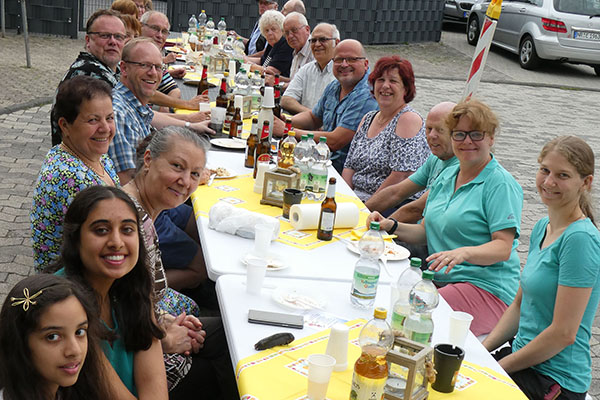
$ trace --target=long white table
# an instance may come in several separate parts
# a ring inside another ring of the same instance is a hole
[[[349,299],[350,283],[317,280],[266,278],[261,295],[251,295],[246,292],[245,276],[235,275],[227,275],[219,278],[216,285],[222,317],[233,365],[235,367],[240,360],[255,353],[254,344],[261,339],[278,332],[292,332],[296,340],[319,331],[305,326],[303,330],[247,323],[248,309],[254,309],[287,313],[298,313],[280,305],[272,299],[273,287],[292,287],[312,291],[326,298],[325,312],[347,320],[362,318],[368,320],[372,318],[373,309],[363,310],[352,307]],[[465,346],[465,360],[494,370],[506,376],[504,371],[470,331]],[[448,343],[448,316],[451,309],[441,296],[440,303],[433,313],[433,318],[435,326],[431,344]],[[385,307],[389,313],[390,285],[383,284],[378,287],[375,306]],[[356,360],[348,360],[350,366]]]
[[[345,244],[334,239],[334,243],[311,250],[305,250],[297,248],[275,241],[271,243],[271,251],[278,254],[290,267],[277,271],[268,271],[268,276],[287,278],[296,278],[350,282],[353,276],[353,270],[358,256],[347,249]],[[246,269],[240,259],[253,249],[253,240],[216,231],[208,228],[208,217],[199,216],[197,220],[199,234],[203,244],[203,251],[209,277],[216,281],[219,276],[230,274],[246,274]],[[239,175],[252,172],[243,166],[243,154],[239,153],[216,151],[210,151],[207,158],[207,166],[214,168],[223,166],[233,173]],[[400,261],[389,261],[387,265],[393,277],[382,271],[380,278],[382,282],[387,283],[396,278],[409,265],[407,260]],[[337,178],[336,192],[354,196],[353,192],[334,169],[330,166],[328,174]],[[218,185],[220,181],[215,180],[214,185]],[[200,187],[199,192],[204,188]]]

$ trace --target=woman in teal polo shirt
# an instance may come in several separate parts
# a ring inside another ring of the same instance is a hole
[[[509,173],[499,164],[491,153],[499,120],[489,107],[480,101],[474,99],[457,104],[447,117],[446,124],[451,135],[454,153],[460,164],[444,169],[431,188],[424,212],[424,217],[421,225],[399,224],[392,220],[383,220],[381,226],[389,231],[395,231],[400,240],[410,243],[421,244],[426,242],[431,253],[427,259],[430,269],[436,271],[435,282],[441,287],[440,293],[453,309],[470,313],[474,318],[470,328],[476,336],[490,332],[515,296],[518,286],[520,264],[516,249],[519,235],[523,195],[521,187]],[[375,220],[383,219],[378,214],[371,216]]]
[[[594,223],[589,195],[594,174],[594,154],[589,145],[579,138],[572,136],[564,136],[555,139],[545,145],[538,159],[540,166],[536,176],[536,185],[542,201],[547,207],[548,215],[540,220],[533,228],[527,262],[522,272],[520,288],[513,302],[483,344],[490,352],[516,335],[511,348],[507,347],[496,353],[500,364],[531,399],[584,399],[591,382],[591,364],[590,349],[591,327],[600,297],[600,233]]]

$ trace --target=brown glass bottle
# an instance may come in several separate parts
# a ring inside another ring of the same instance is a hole
[[[227,88],[226,79],[222,77],[221,84],[219,94],[217,98],[216,99],[216,106],[219,107],[227,109],[228,105],[227,92]]]
[[[239,107],[236,107],[235,110],[234,115],[232,119],[230,124],[229,135],[230,138],[241,138],[242,134],[243,122],[241,116],[241,111]]]
[[[287,117],[286,120],[284,131],[283,135],[285,136],[292,128],[292,122],[291,118]]]
[[[202,77],[200,82],[198,86],[197,95],[208,95],[209,88],[210,86],[208,81],[207,76],[208,67],[205,65],[203,65]]]
[[[231,99],[227,108],[226,114],[222,130],[223,134],[230,134],[230,126],[233,119],[235,112],[234,101],[235,100]]]
[[[335,201],[335,194],[336,178],[329,178],[329,184],[326,197],[321,206],[317,235],[317,239],[328,241],[332,239],[337,205]]]
[[[258,132],[258,119],[253,117],[252,121],[252,125],[250,134],[247,140],[245,154],[245,161],[244,166],[247,168],[254,168],[255,160],[255,153],[257,145],[259,141]]]
[[[281,107],[280,103],[281,97],[281,89],[279,85],[275,85],[274,88],[274,104],[273,113],[275,117],[280,118],[281,118]]]
[[[269,140],[269,121],[264,121],[259,141],[256,147],[255,160],[254,167],[253,178],[256,178],[257,172],[257,167],[259,162],[268,162],[271,160],[270,151],[271,146]]]
[[[280,84],[280,76],[279,74],[275,74],[274,77],[274,86],[276,86]]]

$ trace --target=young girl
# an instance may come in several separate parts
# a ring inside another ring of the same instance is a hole
[[[0,316],[0,399],[9,400],[34,400],[106,399],[112,397],[106,389],[101,359],[102,355],[98,342],[98,320],[89,294],[78,285],[61,277],[50,275],[35,275],[18,282],[6,297]]]
[[[108,333],[102,343],[103,350],[112,367],[108,369],[108,380],[112,390],[116,392],[115,398],[167,399],[167,387],[160,340],[164,335],[154,319],[152,302],[153,280],[145,263],[146,254],[139,228],[139,218],[135,206],[127,194],[117,188],[104,186],[95,186],[83,190],[75,198],[65,216],[62,256],[62,264],[66,277],[77,281],[93,290],[101,321]]]
[[[538,159],[540,166],[536,178],[536,186],[542,201],[548,208],[548,216],[541,219],[533,228],[527,262],[522,272],[520,287],[514,300],[483,344],[490,352],[516,335],[511,348],[504,348],[496,354],[500,364],[530,399],[584,399],[591,382],[591,364],[590,349],[591,327],[600,297],[600,234],[594,223],[589,195],[594,174],[594,154],[588,144],[577,137],[563,136],[552,140],[544,146]]]

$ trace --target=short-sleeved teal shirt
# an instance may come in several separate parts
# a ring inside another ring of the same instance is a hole
[[[475,179],[454,191],[455,183],[459,170],[459,164],[446,168],[438,177],[430,190],[424,213],[427,242],[430,253],[451,250],[466,246],[478,246],[491,241],[493,232],[511,228],[517,229],[509,260],[486,266],[479,266],[467,262],[457,265],[446,275],[446,267],[435,274],[435,281],[447,283],[468,282],[494,295],[506,304],[510,304],[516,294],[519,282],[520,262],[516,250],[519,235],[523,197],[522,188],[510,174],[492,156],[491,160]]]
[[[454,156],[447,160],[442,160],[433,154],[431,154],[423,165],[416,170],[409,178],[412,182],[420,186],[430,189],[433,184],[442,171],[448,167],[458,164],[458,159]]]
[[[589,219],[576,221],[569,225],[559,238],[544,249],[540,249],[549,220],[547,216],[536,223],[531,235],[528,258],[521,275],[521,286],[523,294],[521,305],[518,333],[513,343],[513,351],[517,351],[531,341],[552,323],[558,285],[572,287],[593,288],[574,342],[553,357],[533,367],[537,371],[552,378],[562,387],[573,392],[582,393],[588,391],[591,381],[591,363],[590,348],[591,328],[600,297],[600,233]]]

